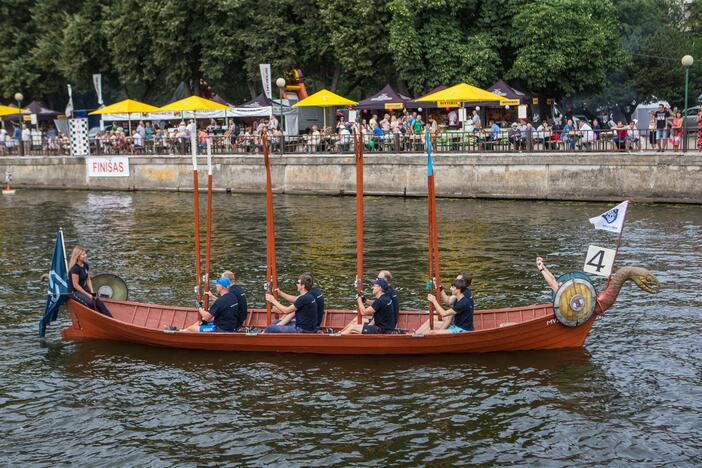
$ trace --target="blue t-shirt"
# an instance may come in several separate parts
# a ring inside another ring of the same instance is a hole
[[[318,329],[321,325],[324,317],[324,299],[323,295],[321,291],[318,287],[314,287],[310,290],[310,294],[312,294],[315,299],[316,303],[317,313],[317,320],[316,325]]]
[[[379,327],[386,330],[393,330],[396,325],[396,319],[391,297],[386,293],[375,299],[371,306],[374,311],[373,317],[375,326]]]
[[[373,130],[373,134],[378,137],[383,136],[383,130],[379,127],[375,127]]]
[[[209,312],[213,317],[213,323],[220,329],[229,332],[236,331],[241,325],[238,319],[238,313],[239,303],[236,296],[233,294],[223,294],[209,307]]]
[[[464,293],[464,297],[454,302],[452,308],[456,313],[453,324],[465,330],[470,331],[474,330],[473,319],[474,305],[471,291],[467,288]]]
[[[295,309],[296,307],[295,316],[296,326],[306,331],[317,331],[317,305],[314,297],[309,291],[296,299],[294,303]]]
[[[232,285],[229,290],[229,294],[233,295],[236,297],[238,304],[237,312],[238,326],[241,326],[246,319],[248,312],[247,305],[247,301],[245,293],[242,288],[238,285]]]
[[[70,270],[68,276],[68,287],[67,291],[70,295],[75,289],[73,285],[73,280],[72,275],[77,273],[78,277],[78,282],[81,288],[87,292],[87,281],[89,273],[89,264],[85,261],[83,267],[76,263]]]
[[[398,322],[399,316],[399,302],[395,288],[389,287],[388,288],[385,294],[391,298],[394,315],[395,325],[396,326]]]

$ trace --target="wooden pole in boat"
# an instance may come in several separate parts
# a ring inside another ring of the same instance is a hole
[[[264,128],[262,135],[262,141],[266,174],[266,255],[267,259],[266,272],[266,278],[267,288],[277,299],[277,269],[276,264],[275,239],[272,194],[272,185],[270,163],[267,134]],[[271,324],[271,306],[270,302],[266,301],[266,321],[267,325]]]
[[[362,295],[363,289],[363,252],[364,248],[363,243],[363,216],[364,212],[363,197],[363,145],[362,128],[357,132],[355,126],[353,130],[356,166],[356,288],[358,293]],[[362,324],[362,308],[357,305],[357,323]]]
[[[212,147],[210,138],[208,135],[207,144],[207,162],[208,168],[207,191],[206,237],[205,270],[205,274],[204,289],[205,293],[209,291],[209,278],[211,262],[211,243],[212,221],[212,200],[213,196],[212,185]],[[208,310],[209,302],[209,297],[206,293],[204,296],[204,306],[205,310]]]
[[[195,131],[191,131],[191,149],[193,169],[194,206],[195,243],[196,280],[197,296],[198,303],[202,300],[201,283],[202,279],[201,274],[200,247],[200,236],[199,213],[199,196],[198,179],[197,156],[197,131],[195,126]]]
[[[435,186],[433,168],[433,163],[431,155],[431,142],[428,127],[425,132],[426,138],[426,144],[428,159],[427,167],[428,183],[428,246],[429,268],[430,289],[436,295],[440,294],[441,283],[438,244],[438,230],[436,218],[436,203]],[[429,321],[430,329],[433,329],[434,321],[434,311],[433,304],[429,303]],[[437,317],[441,322],[441,315]]]

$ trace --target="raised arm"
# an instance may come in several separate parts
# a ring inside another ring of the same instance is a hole
[[[283,299],[290,302],[294,302],[297,298],[299,296],[296,296],[286,293],[280,289],[278,287],[276,290],[279,296]]]
[[[548,269],[544,264],[542,257],[536,257],[536,265],[539,270],[542,274],[545,280],[549,286],[554,292],[558,290],[559,287],[555,277]]]
[[[295,305],[291,304],[288,306],[283,306],[274,296],[270,294],[266,294],[266,301],[269,302],[281,312],[285,314],[289,314],[295,311]]]

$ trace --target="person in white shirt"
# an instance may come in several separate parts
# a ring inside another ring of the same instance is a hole
[[[591,126],[585,120],[580,120],[579,123],[580,138],[579,145],[580,149],[587,148],[585,149],[590,149],[592,144],[595,140],[595,135],[593,130]]]
[[[22,131],[21,135],[22,143],[23,144],[25,153],[29,152],[31,148],[31,129],[25,126]]]
[[[454,129],[457,127],[458,115],[456,111],[455,110],[451,110],[448,114],[449,128]]]
[[[272,115],[268,123],[268,129],[271,130],[277,129],[279,125],[279,121],[277,119],[275,115]]]
[[[637,127],[638,121],[639,120],[635,119],[629,124],[626,139],[627,149],[628,153],[632,151],[632,147],[635,145],[637,146],[637,150],[640,151],[641,149],[640,136],[640,132]]]

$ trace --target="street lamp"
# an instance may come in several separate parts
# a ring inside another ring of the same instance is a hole
[[[688,141],[687,128],[688,96],[689,70],[689,68],[693,65],[694,61],[693,57],[690,55],[686,55],[682,57],[681,62],[682,65],[685,70],[685,102],[683,118],[683,153],[687,150]]]
[[[20,156],[24,156],[24,144],[22,140],[23,126],[22,118],[21,113],[21,103],[24,97],[21,92],[16,92],[14,97],[17,102],[18,106],[18,118],[19,128],[20,132],[18,141],[19,147],[19,152]]]
[[[283,101],[284,89],[286,85],[286,80],[281,77],[276,80],[276,84],[279,89],[280,100],[279,105],[280,103],[280,125],[281,133],[280,138],[281,138],[280,142],[281,154],[282,155],[284,151],[284,134],[283,111]]]

